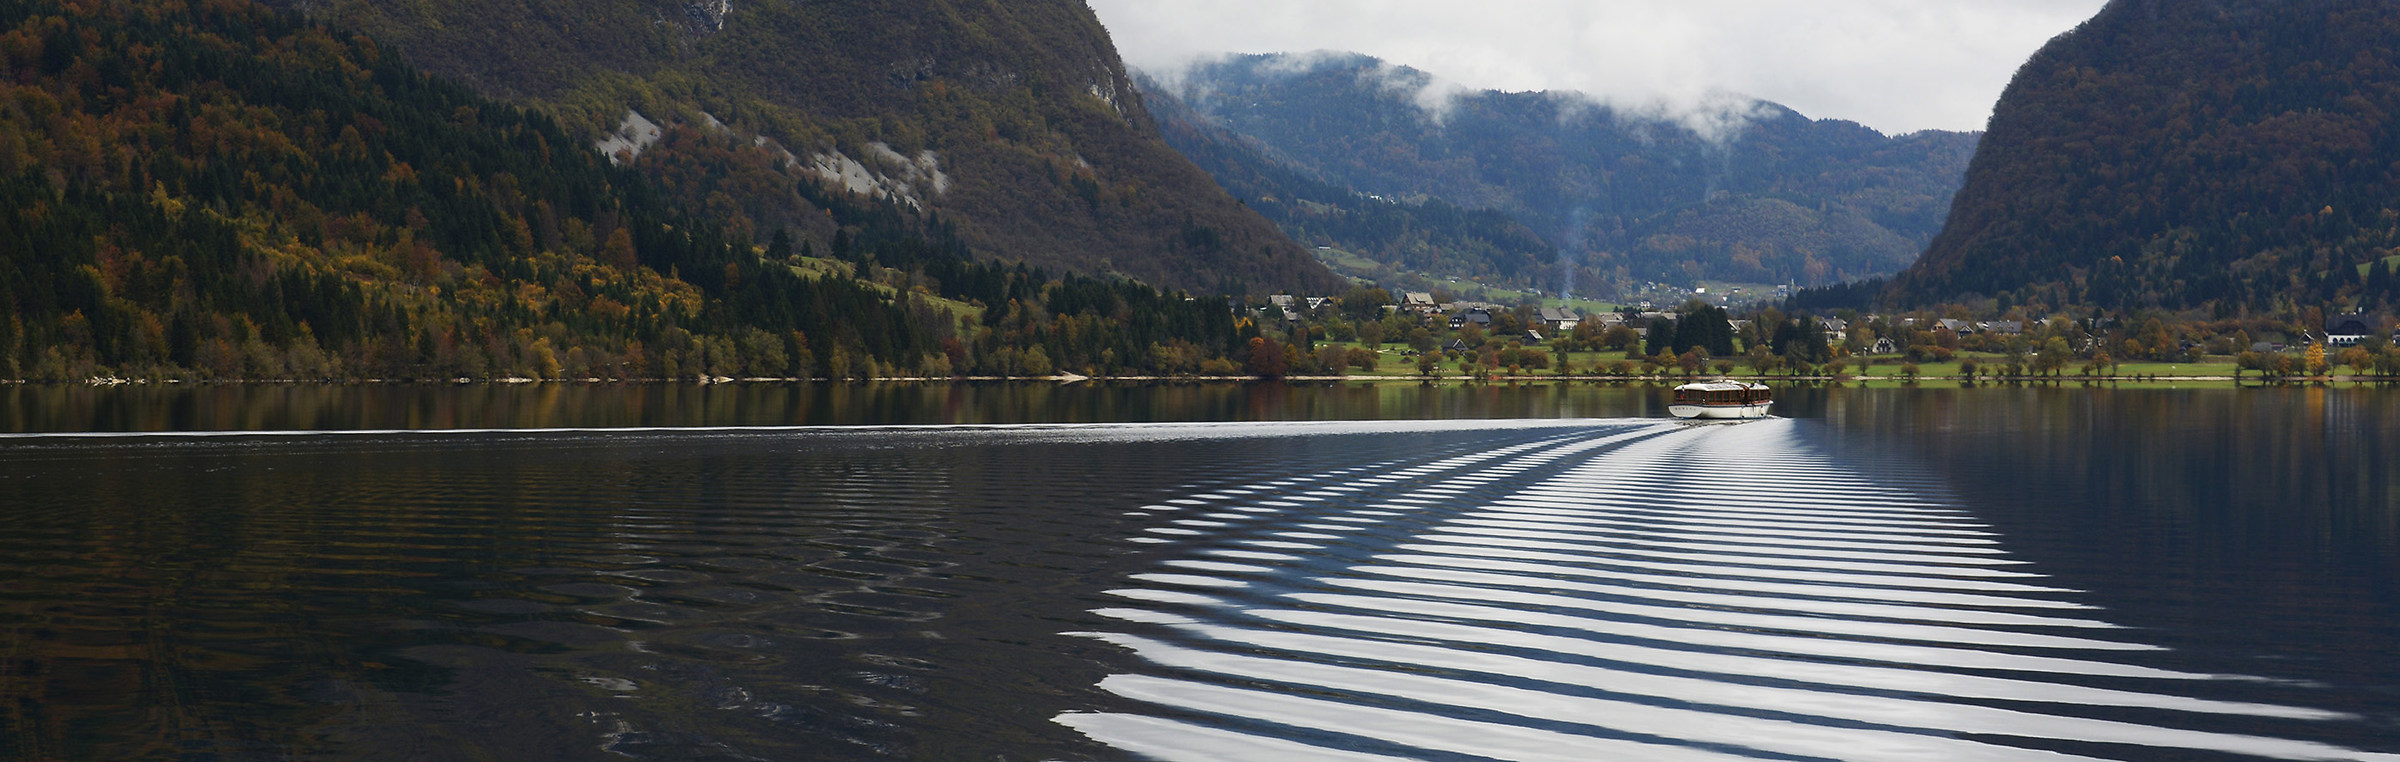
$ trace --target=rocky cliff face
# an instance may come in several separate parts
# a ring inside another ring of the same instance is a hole
[[[794,0],[436,0],[403,4],[353,0],[269,0],[392,42],[413,63],[496,96],[537,104],[617,158],[649,172],[682,202],[760,238],[784,228],[828,246],[834,226],[808,197],[818,191],[860,194],[896,205],[925,224],[954,232],[980,254],[1077,272],[1125,274],[1163,285],[1209,291],[1331,288],[1338,280],[1269,223],[1230,197],[1162,141],[1100,23],[1083,4],[1069,0],[798,2]]]
[[[2380,261],[2400,245],[2400,205],[2390,192],[2400,181],[2400,75],[2400,3],[2389,0],[2115,0],[2084,25],[2052,41],[2024,65],[2005,92],[1943,228],[1919,262],[1894,280],[1892,296],[1911,304],[2004,294],[2017,300],[2123,308],[2209,309],[2222,314],[2330,301],[2359,306],[2392,303],[2395,290]]]

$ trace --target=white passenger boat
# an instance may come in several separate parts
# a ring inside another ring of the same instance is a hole
[[[1766,385],[1728,380],[1684,384],[1675,388],[1673,400],[1668,409],[1671,414],[1679,418],[1734,419],[1765,418],[1772,403],[1771,390]]]

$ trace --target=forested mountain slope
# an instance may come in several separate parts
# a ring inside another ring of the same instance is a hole
[[[613,165],[580,134],[544,115],[420,72],[370,39],[246,2],[0,0],[0,378],[314,378],[866,376],[880,368],[905,373],[1177,370],[1242,349],[1228,305],[1117,280],[1049,279],[1037,270],[975,262],[945,224],[922,225],[891,203],[863,203],[845,194],[818,194],[831,235],[824,245],[775,237],[763,251],[716,219],[688,213],[644,173]]]
[[[1175,73],[1163,89],[1188,108],[1159,110],[1170,139],[1286,230],[1370,249],[1328,223],[1323,191],[1310,183],[1425,207],[1431,217],[1490,229],[1471,209],[1502,212],[1583,264],[1585,282],[1639,279],[1823,283],[1896,271],[1911,261],[1938,228],[1977,136],[1933,131],[1893,137],[1843,120],[1813,120],[1773,104],[1737,99],[1711,112],[1676,118],[1616,109],[1575,93],[1443,92],[1428,74],[1349,53],[1312,56],[1234,56]],[[1529,256],[1525,246],[1507,242],[1454,249],[1483,270],[1549,286],[1558,256]],[[1233,137],[1199,146],[1212,131]],[[1188,113],[1203,125],[1174,125]]]
[[[2086,24],[2053,40],[2025,64],[2005,91],[1944,228],[1918,263],[1893,281],[1892,297],[1917,304],[1980,295],[2119,308],[2209,309],[2219,314],[2329,302],[2388,306],[2400,292],[2381,262],[2400,239],[2400,45],[2400,3],[2392,0],[2114,0]]]
[[[781,227],[823,244],[833,233],[801,182],[884,198],[922,221],[947,227],[979,255],[1089,273],[1123,273],[1160,285],[1214,292],[1329,289],[1339,281],[1267,222],[1218,189],[1205,174],[1162,142],[1097,18],[1075,0],[861,0],[846,3],[779,0],[268,0],[393,42],[408,60],[495,97],[538,106],[590,141],[618,132],[610,149],[657,180],[668,197],[757,241]]]

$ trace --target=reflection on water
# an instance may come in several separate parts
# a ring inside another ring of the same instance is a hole
[[[2261,674],[2322,687],[2317,704],[2367,717],[2366,724],[2329,727],[2325,736],[2389,750],[2400,728],[2400,561],[2400,394],[2374,389],[2120,391],[2071,389],[1943,390],[1908,397],[1853,393],[1824,400],[1825,421],[1837,429],[1824,440],[1847,454],[1906,452],[1932,469],[2019,551],[2122,621],[2143,626],[2147,641],[2166,647],[2160,662],[2186,669]]]
[[[1120,539],[1152,525],[1122,512],[1214,479],[1310,472],[1333,459],[1451,451],[1536,436],[1526,425],[1429,422],[1003,428],[944,430],[358,435],[343,437],[18,438],[0,451],[0,758],[118,759],[169,756],[387,758],[1082,758],[1106,752],[1050,718],[1061,710],[1110,705],[1092,686],[1120,654],[1056,632],[1096,625],[1097,591],[1141,564],[1143,547]]]
[[[84,386],[80,385],[0,385],[0,432],[282,431],[942,424],[1092,423],[1665,416],[1666,386],[1541,383],[1464,385],[1397,382],[1327,382],[1302,384],[993,382],[989,383],[526,384],[522,385],[306,384]]]
[[[1699,427],[1646,418],[1656,390],[1601,387],[1040,387],[886,387],[615,387],[656,401],[612,409],[598,387],[313,387],[292,411],[219,410],[201,403],[183,420],[128,418],[140,405],[65,389],[71,409],[26,413],[63,398],[10,398],[17,431],[104,420],[109,428],[380,429],[416,420],[394,411],[445,409],[459,428],[1072,421],[1085,416],[1249,422],[953,428],[0,438],[0,758],[1181,759],[2387,759],[2400,750],[2400,529],[2388,461],[2400,451],[2400,404],[2355,391],[1798,390],[1783,398],[1794,419]],[[950,413],[874,401],[880,394],[961,397]]]
[[[2329,725],[2358,726],[2367,718],[2304,705],[2324,697],[2265,688],[2259,679],[2159,667],[2159,650],[2007,553],[2004,538],[1970,514],[1931,475],[1881,460],[1838,459],[1808,442],[1796,421],[1727,426],[1617,425],[1469,455],[1407,461],[1154,506],[1183,513],[1304,505],[1307,518],[1216,529],[1116,594],[1125,603],[1096,610],[1120,623],[1083,634],[1137,652],[1150,666],[1103,678],[1100,687],[1153,708],[1137,713],[1069,712],[1059,721],[1126,749],[1168,759],[1222,759],[1226,748],[1251,748],[1283,758],[1476,756],[1515,759],[2019,759],[2205,752],[2287,759],[2368,759],[2373,754],[2307,739]]]

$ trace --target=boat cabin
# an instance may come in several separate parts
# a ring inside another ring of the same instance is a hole
[[[1673,402],[1668,407],[1669,413],[1679,418],[1748,419],[1765,418],[1772,403],[1772,390],[1763,384],[1726,380],[1687,384],[1674,388]]]
[[[1771,401],[1771,390],[1764,386],[1729,384],[1694,384],[1675,388],[1673,402],[1677,404],[1715,406],[1749,405]]]

